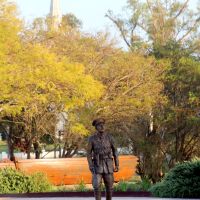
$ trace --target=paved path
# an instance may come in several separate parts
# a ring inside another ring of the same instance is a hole
[[[81,197],[77,198],[78,197],[70,198],[65,197],[61,198],[57,198],[56,197],[52,198],[0,198],[0,200],[21,200],[19,199],[24,200],[94,200],[94,198],[79,198]],[[155,198],[139,197],[114,197],[113,200],[173,200],[168,198],[163,199],[159,198]],[[176,200],[185,200],[183,199],[173,199]],[[105,198],[102,198],[102,200],[105,200]],[[191,198],[190,200],[192,200]]]

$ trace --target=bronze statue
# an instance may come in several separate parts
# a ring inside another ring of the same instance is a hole
[[[95,199],[97,200],[101,200],[101,182],[103,178],[106,190],[106,200],[110,200],[112,199],[112,195],[114,179],[113,172],[118,172],[119,168],[119,162],[118,157],[117,150],[115,146],[114,141],[111,135],[105,133],[104,128],[105,120],[100,118],[93,121],[92,125],[96,127],[95,128],[97,132],[93,135],[89,137],[87,151],[87,158],[89,166],[89,168],[92,174],[92,183],[94,190]],[[113,157],[114,159],[114,163],[113,162]],[[115,168],[113,164],[114,164],[115,163]]]

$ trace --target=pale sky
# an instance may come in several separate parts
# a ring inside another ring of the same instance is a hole
[[[104,17],[106,12],[110,9],[114,11],[114,13],[120,13],[122,8],[126,5],[126,1],[128,0],[60,0],[61,4],[61,9],[63,14],[68,13],[73,13],[77,17],[83,22],[83,28],[85,31],[94,32],[107,28],[111,26],[111,22],[106,18]],[[50,9],[50,4],[51,0],[15,0],[23,17],[24,17],[26,21],[31,21],[31,19],[38,17],[44,16],[48,14]]]
[[[69,13],[73,13],[77,17],[83,22],[83,30],[87,32],[95,33],[99,31],[105,30],[109,30],[112,32],[112,36],[119,38],[119,35],[114,26],[109,19],[105,17],[105,13],[109,10],[112,10],[116,14],[122,13],[122,10],[126,5],[127,0],[60,0],[61,4],[61,9],[63,14]],[[31,22],[33,18],[40,17],[44,17],[49,13],[51,0],[14,0],[17,4],[22,17],[28,22]],[[197,6],[197,0],[190,0],[190,6],[194,8]]]

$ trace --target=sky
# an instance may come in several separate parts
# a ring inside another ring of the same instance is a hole
[[[109,19],[104,16],[108,10],[112,10],[116,14],[122,13],[122,10],[126,5],[127,0],[60,0],[61,4],[61,9],[63,14],[68,13],[72,13],[83,22],[83,30],[86,32],[95,33],[101,31],[107,30],[112,32],[112,36],[116,38],[116,39],[120,41],[120,36],[116,29]],[[51,0],[14,0],[17,4],[22,18],[24,18],[26,22],[31,22],[34,18],[39,17],[44,17],[49,13]],[[197,0],[190,0],[190,6],[194,8],[197,4]],[[121,45],[124,45],[121,39]]]
[[[83,25],[83,30],[87,32],[95,33],[99,31],[105,30],[109,30],[111,29],[114,36],[119,37],[116,30],[113,25],[109,19],[105,17],[106,12],[110,9],[111,10],[115,13],[121,13],[123,7],[127,6],[126,5],[127,0],[60,0],[62,13],[64,14],[67,13],[71,13],[75,14],[76,17],[82,21]],[[45,16],[49,13],[51,0],[15,0],[17,4],[22,17],[28,22],[31,22],[31,20],[37,17],[40,17]]]

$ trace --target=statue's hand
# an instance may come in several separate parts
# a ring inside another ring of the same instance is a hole
[[[119,170],[119,166],[115,166],[114,171],[114,172],[118,172]]]
[[[90,167],[90,170],[93,175],[95,172],[95,171],[94,167]]]

